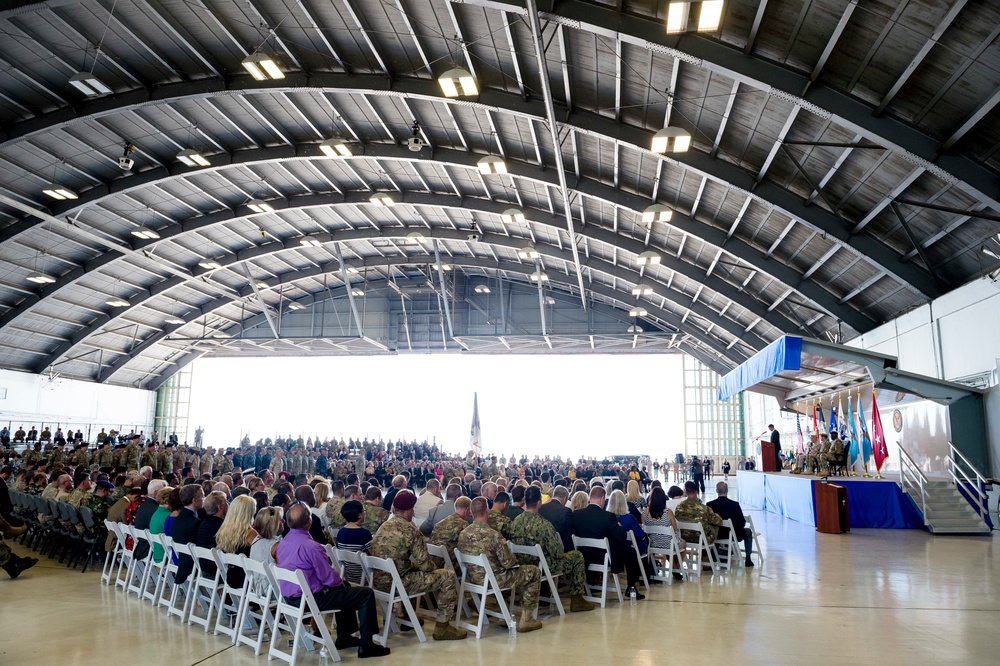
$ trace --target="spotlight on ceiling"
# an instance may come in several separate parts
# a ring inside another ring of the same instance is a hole
[[[187,166],[192,167],[205,167],[210,166],[210,162],[199,152],[193,149],[186,149],[177,154],[177,159]]]
[[[532,273],[529,277],[532,282],[549,282],[549,276],[545,273],[540,271]]]
[[[396,205],[395,199],[387,193],[383,192],[377,192],[370,197],[369,200],[373,205],[381,207],[392,207]]]
[[[654,134],[651,145],[651,151],[658,154],[673,153],[681,153],[685,152],[690,148],[691,140],[691,135],[686,131],[678,127],[665,127]]]
[[[677,34],[689,31],[708,32],[719,30],[724,4],[723,0],[682,1],[672,0],[669,4],[667,16],[666,29],[667,34]]]
[[[656,222],[669,222],[672,218],[672,210],[668,207],[662,204],[654,204],[647,207],[643,210],[641,219],[644,224],[650,224]]]
[[[436,271],[439,267],[443,271],[452,271],[452,265],[445,263],[435,263],[430,266]]]
[[[644,331],[639,325],[633,325],[628,327],[626,332],[630,334],[640,334]]]
[[[43,190],[44,194],[56,200],[73,200],[78,199],[78,195],[73,191],[61,185],[53,184]]]
[[[642,307],[633,307],[629,312],[629,316],[634,318],[637,317],[645,317],[648,313],[646,309]]]
[[[415,230],[408,233],[406,239],[410,242],[414,244],[419,244],[425,241],[425,237],[423,232],[419,230]]]
[[[72,86],[85,95],[89,97],[111,94],[114,91],[108,86],[97,78],[94,74],[87,72],[78,72],[71,77],[68,81]]]
[[[181,325],[187,322],[178,317],[168,317],[165,321],[166,324],[173,325]]]
[[[518,258],[522,260],[536,260],[540,255],[537,249],[533,245],[529,244],[518,250]]]
[[[661,263],[661,256],[657,253],[653,251],[644,251],[637,256],[637,262],[640,266],[657,265]]]
[[[491,155],[488,155],[478,160],[477,164],[480,172],[485,175],[494,174],[503,174],[507,173],[506,165],[503,159],[499,157]]]
[[[522,210],[515,208],[510,208],[505,210],[501,214],[501,219],[505,224],[520,223],[524,223],[526,218]]]
[[[491,293],[491,289],[485,285],[477,285],[474,289],[475,293],[480,294],[487,294]]]
[[[152,229],[145,227],[139,227],[131,232],[132,235],[143,240],[155,240],[160,238],[159,233]]]
[[[556,304],[556,300],[552,297],[550,296],[546,296],[543,300],[544,304],[548,306],[552,306]]]
[[[451,69],[445,72],[439,77],[438,81],[444,95],[449,98],[454,98],[462,96],[474,96],[478,94],[478,87],[475,79],[468,70],[459,67]]]
[[[128,301],[120,298],[111,298],[106,301],[106,304],[112,307],[127,307],[130,305]]]
[[[256,53],[249,56],[242,61],[242,65],[253,78],[258,81],[263,81],[269,79],[283,79],[285,76],[278,63],[272,56],[264,53]]]
[[[348,157],[352,156],[352,153],[344,141],[340,139],[328,139],[319,144],[320,150],[327,156],[333,158],[344,157]]]
[[[654,290],[650,285],[646,284],[638,284],[632,288],[631,292],[633,296],[648,296],[652,294]]]
[[[308,237],[300,238],[300,245],[307,247],[322,247],[322,242],[315,238]]]
[[[288,305],[288,310],[301,310],[305,309],[305,306],[299,303],[298,303],[293,302]]]
[[[208,259],[202,261],[197,265],[208,270],[217,270],[222,268],[221,264],[213,260],[206,260]]]
[[[351,295],[355,297],[361,297],[365,295],[365,291],[362,289],[356,288],[351,290]]]

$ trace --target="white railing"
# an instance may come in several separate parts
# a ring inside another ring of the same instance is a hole
[[[900,483],[904,492],[908,493],[917,502],[923,517],[925,525],[927,524],[927,491],[926,486],[928,482],[926,477],[899,442],[897,443],[900,454]]]
[[[949,442],[950,455],[947,460],[948,470],[952,480],[956,484],[956,488],[961,492],[963,483],[970,498],[970,503],[987,525],[988,507],[988,497],[985,491],[986,480],[975,467],[953,444]]]

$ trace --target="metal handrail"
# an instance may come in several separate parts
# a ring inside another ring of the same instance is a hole
[[[957,472],[968,486],[972,486],[975,499],[975,508],[985,524],[988,514],[988,497],[983,489],[986,484],[986,479],[968,459],[949,441],[949,448],[951,455],[947,460],[948,464],[948,470],[954,483],[959,487],[960,483]],[[969,475],[955,459],[956,457],[962,461],[975,476],[975,482],[973,482]]]
[[[926,485],[928,482],[927,478],[898,441],[897,443],[900,454],[900,483],[904,491],[913,494],[910,490],[916,491],[920,499],[920,506],[925,525],[927,524],[927,496]]]

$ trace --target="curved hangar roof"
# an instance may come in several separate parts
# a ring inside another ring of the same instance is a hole
[[[0,14],[0,301],[0,366],[152,388],[200,353],[198,339],[240,334],[290,307],[352,297],[344,282],[389,287],[424,274],[427,285],[484,279],[530,288],[532,272],[551,277],[544,289],[579,307],[616,308],[625,328],[634,307],[645,330],[681,334],[679,346],[724,373],[784,333],[847,339],[994,268],[998,216],[1000,17],[995,3],[922,0],[875,3],[839,0],[727,0],[717,30],[697,34],[695,25],[710,2],[690,4],[688,32],[667,34],[668,2],[551,2],[488,0],[187,0],[55,0],[23,3]],[[473,76],[479,94],[447,98],[437,77],[458,66]],[[690,151],[652,153],[653,133],[669,125],[691,134]],[[257,82],[240,63],[261,55],[273,58],[285,78]],[[654,202],[672,210],[670,221],[643,222],[643,211]],[[481,173],[479,160],[488,154],[502,159],[507,173]],[[345,140],[349,156],[326,156],[322,141]],[[136,147],[130,172],[118,167],[127,143]],[[398,204],[390,208],[369,201],[374,193],[389,193]],[[423,149],[407,150],[415,119]],[[445,260],[457,269],[445,277],[431,268]],[[540,253],[537,261],[518,252],[530,242]],[[640,262],[651,251],[661,262]]]

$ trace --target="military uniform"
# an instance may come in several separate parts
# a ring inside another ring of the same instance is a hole
[[[832,443],[828,440],[823,440],[820,445],[819,455],[818,457],[820,472],[828,471],[828,466],[831,459]]]
[[[114,452],[109,448],[103,448],[95,455],[95,461],[100,468],[108,468],[114,466]]]
[[[465,555],[485,555],[500,587],[512,587],[519,588],[522,601],[522,609],[525,614],[532,613],[536,610],[539,602],[540,578],[540,570],[535,565],[520,565],[499,533],[486,524],[475,521],[460,533],[458,548]],[[471,565],[468,571],[469,579],[476,584],[483,584],[486,573],[480,566]]]
[[[468,521],[457,513],[453,513],[446,518],[435,524],[433,528],[429,539],[429,543],[437,545],[444,546],[450,554],[458,545],[459,538],[461,534],[469,525]]]
[[[688,498],[680,503],[674,512],[677,522],[697,522],[703,525],[706,539],[709,544],[713,543],[717,537],[719,528],[723,521],[721,517],[698,499]],[[688,543],[698,543],[698,533],[691,530],[681,530],[681,538]]]
[[[14,434],[14,443],[20,443],[24,442],[26,434],[21,426]]]
[[[65,463],[67,458],[64,447],[59,446],[53,451],[49,457],[49,465],[53,468],[61,466]]]
[[[89,467],[91,461],[91,457],[87,448],[82,447],[69,456],[70,464],[86,467]]]
[[[525,511],[512,522],[512,541],[519,545],[540,545],[551,573],[554,575],[567,574],[569,584],[569,595],[574,596],[585,594],[585,580],[586,564],[582,553],[578,551],[565,552],[561,539],[551,523],[539,514]],[[536,564],[530,556],[518,555],[518,559],[523,564]]]
[[[213,454],[207,451],[200,457],[200,474],[203,475],[205,474],[212,475],[214,468],[215,459]]]
[[[72,506],[78,508],[81,506],[86,505],[92,495],[89,491],[79,488],[75,488],[63,501]]]
[[[220,475],[225,474],[231,474],[234,468],[234,464],[232,460],[223,455],[219,455],[216,460],[216,467],[219,471]]]
[[[278,475],[285,470],[284,462],[282,457],[275,457],[270,461],[269,469],[274,477],[277,479]]]
[[[382,525],[388,521],[390,517],[390,513],[378,505],[364,502],[365,518],[362,526],[374,535],[380,530]],[[339,516],[339,508],[337,512]]]
[[[91,495],[86,504],[93,512],[95,525],[103,528],[104,522],[107,518],[110,509],[112,505],[108,498],[100,497],[95,495]]]
[[[325,509],[327,518],[331,528],[337,530],[346,525],[346,521],[341,513],[341,509],[347,501],[344,497],[334,496],[328,500]],[[364,507],[366,514],[371,505],[365,504]],[[373,534],[377,531],[377,527],[376,530],[369,530]]]
[[[437,622],[447,622],[454,617],[458,598],[457,581],[453,571],[442,568],[436,568],[427,550],[423,537],[416,526],[411,521],[395,516],[380,527],[372,542],[371,551],[373,556],[393,560],[407,593],[433,592],[437,603]],[[386,572],[376,571],[373,578],[373,587],[387,592],[393,583],[391,577]]]
[[[511,523],[511,519],[494,509],[490,509],[488,516],[488,525],[500,533],[503,538],[508,540],[512,538]]]

